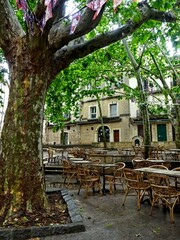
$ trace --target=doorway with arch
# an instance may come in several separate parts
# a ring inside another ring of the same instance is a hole
[[[108,126],[104,126],[106,141],[106,142],[110,142],[110,130]],[[99,126],[98,133],[98,142],[103,142],[103,130],[102,125],[100,128]]]

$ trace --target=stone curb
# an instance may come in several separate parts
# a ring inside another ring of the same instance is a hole
[[[82,216],[79,214],[78,209],[74,201],[70,195],[69,195],[67,190],[53,189],[51,189],[46,191],[47,195],[49,193],[56,192],[60,192],[63,198],[67,205],[69,215],[72,223],[68,224],[64,224],[58,225],[59,224],[49,226],[37,227],[31,227],[20,229],[13,228],[9,229],[5,228],[0,228],[0,240],[23,240],[38,237],[43,237],[56,235],[73,233],[78,232],[82,232],[86,230],[84,225]]]

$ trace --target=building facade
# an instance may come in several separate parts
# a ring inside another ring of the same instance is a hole
[[[107,96],[102,96],[98,105],[97,99],[88,97],[83,99],[80,104],[80,117],[72,122],[70,121],[66,123],[64,128],[65,140],[66,145],[91,144],[98,147],[103,147],[102,128],[99,105],[100,103],[103,121],[105,129],[107,144],[108,147],[113,149],[121,147],[132,147],[132,145],[143,145],[143,128],[141,115],[137,105],[133,100],[119,99],[119,95],[117,94],[111,97]],[[168,118],[161,115],[155,118],[150,115],[151,133],[152,144],[157,145],[162,145],[166,148],[174,148],[175,146],[173,128]],[[54,133],[52,130],[53,125],[47,125],[45,131],[44,142],[48,144],[61,144],[61,131]],[[155,95],[163,98],[156,89],[149,96],[149,101],[155,104],[156,99]],[[126,83],[136,86],[136,79],[131,79],[129,80],[125,79]]]

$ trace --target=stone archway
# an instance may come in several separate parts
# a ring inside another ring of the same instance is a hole
[[[103,132],[102,127],[103,126],[99,127],[98,132],[98,137],[97,141],[99,142],[103,142]],[[104,126],[106,139],[106,142],[110,142],[110,130],[108,126]]]
[[[140,136],[134,136],[132,139],[132,145],[135,146],[141,147],[143,143],[143,138]]]

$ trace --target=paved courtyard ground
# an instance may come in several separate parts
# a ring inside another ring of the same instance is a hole
[[[122,205],[124,197],[124,193],[120,186],[117,187],[117,191],[112,195],[108,194],[101,196],[97,193],[94,196],[91,192],[86,200],[85,198],[84,200],[83,189],[79,195],[77,195],[77,184],[72,184],[69,189],[69,193],[73,198],[78,206],[80,212],[83,217],[86,228],[85,232],[62,235],[50,237],[41,238],[41,240],[122,240],[161,240],[175,240],[180,239],[180,212],[175,213],[175,223],[171,225],[170,221],[169,212],[164,213],[161,208],[154,208],[152,216],[149,215],[150,206],[146,203],[142,204],[140,212],[137,210],[136,203],[136,196],[128,196],[126,204],[124,208]],[[64,188],[61,177],[58,175],[50,175],[46,177],[47,183],[47,187],[58,187]]]

